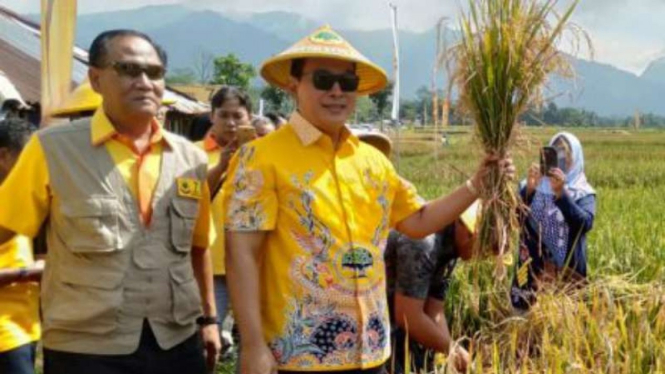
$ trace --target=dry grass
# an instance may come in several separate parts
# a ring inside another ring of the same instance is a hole
[[[463,264],[456,271],[446,303],[446,312],[452,335],[459,338],[474,354],[474,373],[665,373],[665,199],[665,167],[661,164],[665,157],[665,133],[656,131],[626,132],[574,129],[584,145],[588,178],[598,192],[598,211],[594,227],[588,239],[589,285],[582,289],[564,292],[547,289],[540,295],[539,302],[528,314],[516,315],[511,309],[508,297],[508,279],[498,282],[492,275],[495,267],[490,263]],[[438,148],[438,153],[433,152],[433,143],[414,140],[422,137],[422,132],[413,135],[407,131],[401,134],[406,143],[400,167],[404,177],[411,180],[428,199],[448,192],[459,186],[477,165],[479,157],[477,142],[471,135],[453,135],[451,146]],[[552,128],[525,130],[524,144],[528,144],[515,157],[522,176],[527,165],[536,160],[538,147],[559,130]],[[442,365],[436,371],[443,374],[448,369]]]
[[[575,0],[559,18],[554,10],[559,0],[468,0],[469,11],[461,17],[462,40],[452,51],[456,66],[455,80],[460,92],[460,107],[475,122],[475,132],[479,139],[485,154],[505,156],[513,146],[518,128],[518,118],[527,108],[540,100],[540,93],[549,75],[556,72],[564,74],[570,70],[569,65],[557,48],[565,30],[569,28],[567,22],[577,4]],[[484,179],[481,190],[481,218],[478,229],[479,237],[476,250],[484,255],[501,254],[511,251],[518,225],[516,215],[518,202],[514,189],[510,187],[500,169],[495,166]]]

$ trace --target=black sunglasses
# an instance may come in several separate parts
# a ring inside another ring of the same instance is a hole
[[[164,67],[160,65],[144,64],[132,62],[116,62],[111,63],[111,67],[116,71],[118,75],[132,78],[136,78],[144,74],[151,80],[159,80],[164,78],[166,71]]]
[[[324,91],[328,91],[332,89],[335,83],[339,83],[340,89],[344,92],[356,92],[359,86],[360,79],[356,74],[352,73],[334,74],[326,70],[316,70],[311,74],[313,84],[316,89]]]

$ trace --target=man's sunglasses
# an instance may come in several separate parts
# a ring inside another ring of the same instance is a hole
[[[118,75],[132,78],[136,78],[144,74],[151,80],[159,80],[164,78],[166,70],[162,65],[143,64],[139,63],[129,62],[116,62],[111,63],[111,67],[116,71]]]
[[[344,92],[353,92],[357,91],[360,82],[360,78],[356,74],[352,73],[334,74],[326,70],[315,70],[312,74],[312,81],[315,88],[322,91],[329,91],[334,87],[335,83],[339,83],[340,89]]]

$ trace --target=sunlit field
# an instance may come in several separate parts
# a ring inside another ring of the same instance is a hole
[[[516,316],[510,308],[507,294],[512,268],[504,281],[498,281],[493,275],[494,264],[469,264],[458,268],[447,301],[447,314],[454,336],[464,339],[459,343],[466,345],[475,356],[474,373],[663,373],[665,369],[665,194],[665,133],[644,131],[638,133],[618,130],[577,130],[572,131],[581,139],[585,152],[587,177],[598,193],[597,215],[594,228],[590,234],[588,252],[591,284],[583,290],[564,292],[547,292],[529,314]],[[472,137],[453,127],[449,132],[450,146],[437,145],[431,132],[413,131],[400,134],[400,157],[394,159],[402,175],[413,182],[425,197],[433,198],[460,185],[475,168],[481,156]],[[521,176],[529,164],[537,160],[538,149],[555,133],[556,129],[524,130],[514,154]],[[443,372],[447,369],[441,365],[436,371]]]

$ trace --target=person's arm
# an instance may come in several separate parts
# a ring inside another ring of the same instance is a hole
[[[443,331],[445,336],[447,336],[449,340],[451,339],[449,329],[445,315],[445,311],[444,302],[436,298],[428,297],[425,303],[424,309],[426,315],[436,323]]]
[[[261,323],[259,291],[259,259],[262,244],[266,236],[266,232],[226,232],[226,264],[228,285],[235,317],[240,331],[241,343],[240,372],[244,374],[269,374],[277,371],[277,366],[274,356],[265,342]]]
[[[498,162],[504,176],[509,180],[513,180],[515,173],[515,168],[513,164],[512,159],[508,158],[502,160],[498,160],[494,157],[488,155],[483,161],[479,169],[471,180],[447,196],[442,197],[430,202],[417,211],[398,222],[396,226],[397,230],[412,238],[422,238],[454,222],[479,196],[479,192],[482,181],[492,165]]]
[[[191,256],[192,269],[197,282],[201,298],[203,313],[205,317],[217,317],[213,280],[213,271],[209,248],[209,234],[211,217],[210,214],[210,191],[208,185],[204,183],[203,194],[200,200],[200,205],[198,218],[194,229]],[[217,361],[221,349],[221,345],[219,333],[219,328],[217,324],[208,324],[201,327],[201,335],[204,346],[207,364],[209,369],[213,370]]]
[[[395,293],[394,302],[396,324],[407,333],[410,339],[413,339],[427,348],[448,354],[450,346],[450,335],[447,328],[447,324],[443,315],[443,307],[440,308],[440,314],[431,307],[429,311],[435,315],[431,317],[426,309],[426,300],[406,296],[399,291]],[[443,323],[437,323],[438,318],[440,322],[443,318]],[[442,305],[441,301],[437,302]]]
[[[206,248],[193,247],[191,259],[195,278],[199,287],[201,297],[204,316],[211,317],[216,317],[217,315],[214,292],[212,263],[209,250]],[[207,365],[209,369],[213,369],[217,361],[218,356],[221,350],[221,344],[219,334],[219,326],[216,324],[209,324],[201,327],[201,334],[205,349]]]
[[[565,192],[563,192],[560,198],[554,201],[555,203],[562,213],[564,217],[571,227],[576,227],[580,229],[580,233],[584,234],[591,230],[593,226],[595,213],[595,195],[590,195],[585,197],[576,202]]]
[[[219,190],[221,185],[224,181],[225,173],[226,173],[230,163],[230,161],[237,148],[235,142],[226,146],[221,152],[220,156],[219,161],[215,166],[208,170],[207,180],[209,185],[212,192],[212,197],[213,199]]]
[[[449,347],[452,343],[452,339],[450,336],[449,328],[445,316],[444,307],[444,303],[440,300],[431,297],[427,299],[425,306],[425,313],[439,326],[449,338]],[[471,358],[468,352],[460,345],[455,345],[451,353],[450,350],[442,353],[449,354],[451,359],[453,360],[457,371],[464,373],[471,363]]]
[[[398,223],[396,229],[406,235],[415,239],[419,239],[431,234],[452,223],[479,197],[466,186],[462,186],[447,196],[439,198],[428,203],[419,210]]]
[[[31,238],[36,237],[49,213],[51,201],[49,175],[45,155],[37,135],[33,135],[24,148],[15,165],[0,187],[0,201],[2,205],[0,212],[0,245],[4,245],[18,234]]]
[[[229,169],[228,178],[223,187],[222,194],[225,211],[225,248],[227,280],[233,311],[240,330],[241,342],[239,364],[240,374],[270,374],[277,371],[277,363],[264,338],[260,313],[261,307],[259,282],[260,273],[259,260],[263,244],[270,232],[277,227],[278,203],[274,167],[266,157],[266,149],[260,149],[251,144],[241,147],[232,160]]]

